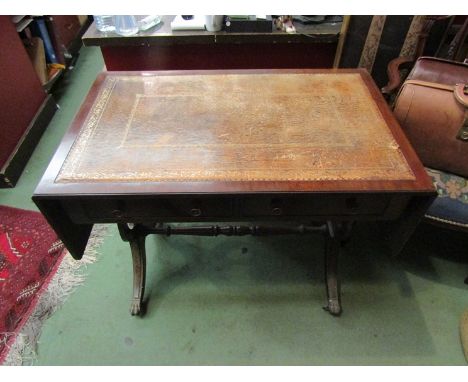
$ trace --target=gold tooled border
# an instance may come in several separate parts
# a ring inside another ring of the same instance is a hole
[[[113,76],[108,76],[104,81],[104,83],[98,95],[93,104],[87,117],[74,142],[70,149],[55,181],[59,181],[68,172],[70,177],[74,174],[81,161],[81,156],[73,155],[78,149],[78,152],[83,152],[98,126],[100,120],[117,82],[119,79]],[[66,168],[70,168],[69,172]]]

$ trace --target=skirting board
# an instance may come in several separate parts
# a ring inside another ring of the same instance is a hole
[[[15,186],[23,170],[34,150],[43,133],[47,127],[57,108],[57,104],[51,95],[48,95],[44,101],[15,148],[9,158],[0,170],[0,188],[11,188]]]

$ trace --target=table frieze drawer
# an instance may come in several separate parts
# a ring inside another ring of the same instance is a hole
[[[126,200],[118,199],[107,199],[72,202],[67,203],[68,208],[76,222],[99,221],[105,222],[122,221],[136,221],[148,219],[167,218],[197,219],[198,218],[221,218],[231,216],[233,212],[232,200],[228,198],[205,199],[191,198],[176,199],[174,198],[161,198],[153,199],[144,198],[140,199],[130,199]]]
[[[241,208],[241,215],[246,217],[261,216],[325,216],[380,215],[384,214],[391,200],[391,196],[375,195],[325,195],[302,195],[283,197],[250,197],[242,199]]]

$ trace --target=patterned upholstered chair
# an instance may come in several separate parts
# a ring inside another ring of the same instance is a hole
[[[428,173],[431,177],[437,189],[438,196],[430,207],[425,216],[427,221],[437,225],[463,231],[468,232],[468,179],[441,171],[426,168]],[[466,360],[468,361],[468,308],[466,308],[460,320],[460,339]],[[465,284],[468,284],[468,277],[465,277]]]
[[[454,229],[468,231],[468,179],[442,171],[426,168],[428,173],[431,177],[439,195],[430,207],[426,214],[426,219],[431,223]]]
[[[439,226],[456,230],[468,232],[468,179],[439,169],[437,170],[425,167],[429,175],[430,175],[437,190],[438,196],[429,208],[425,215],[426,221]],[[460,338],[466,359],[468,362],[468,307],[460,318]],[[417,79],[426,80],[436,78],[440,79],[447,73],[435,73],[430,71],[422,71]],[[466,74],[459,78],[466,79],[463,83],[468,82],[468,76]],[[464,161],[468,160],[467,158],[460,155],[459,160]],[[465,111],[465,125],[468,121],[467,120],[468,111]],[[405,128],[404,121],[400,121],[403,131]],[[465,277],[465,283],[468,284],[468,277]],[[411,74],[414,74],[415,68]],[[466,69],[464,73],[468,73]],[[468,145],[468,141],[464,144]],[[414,148],[418,151],[418,147]]]
[[[438,193],[438,196],[428,210],[425,216],[427,222],[447,228],[468,232],[468,179],[464,177],[445,171],[447,168],[441,168],[435,169],[427,167],[427,163],[422,163],[426,165],[426,170],[431,177]],[[425,60],[425,58],[420,58],[411,72],[408,77],[412,80],[441,82],[447,85],[455,85],[451,76],[447,75],[447,71],[440,70],[444,67],[436,65],[438,59],[428,58],[430,60]],[[456,72],[455,76],[464,83],[468,81],[468,64],[457,63]],[[412,142],[414,147],[416,151],[424,152],[425,148],[421,145],[425,144],[424,141],[418,140]],[[398,120],[405,131],[406,118]],[[460,153],[461,157],[456,159],[465,162],[468,158],[463,158],[464,153]],[[421,133],[428,133],[435,130],[427,129],[427,132],[421,131]],[[400,93],[395,100],[395,104],[397,104]],[[422,121],[425,121],[424,115],[421,115]],[[408,137],[411,142],[411,133]],[[462,144],[468,146],[468,142]],[[468,278],[464,281],[468,284]],[[450,62],[444,60],[438,60],[441,61]],[[424,126],[424,122],[420,125]]]

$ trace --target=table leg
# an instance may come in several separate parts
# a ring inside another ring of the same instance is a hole
[[[142,312],[142,303],[144,295],[146,272],[146,259],[145,240],[147,233],[144,228],[136,224],[132,229],[126,224],[119,224],[118,226],[121,237],[124,241],[128,241],[130,245],[132,255],[133,267],[133,297],[131,303],[130,311],[131,315],[140,315]]]
[[[202,234],[207,232],[198,231],[194,232],[187,230],[179,232],[175,228],[173,232],[161,226],[157,226],[153,229],[149,229],[137,224],[130,228],[128,224],[118,224],[120,235],[123,240],[129,242],[131,249],[133,264],[133,296],[130,311],[132,315],[138,315],[142,314],[142,303],[144,295],[146,270],[146,262],[145,239],[148,234],[153,233],[161,234],[170,232],[174,234]],[[333,315],[338,316],[342,313],[340,286],[338,275],[338,261],[341,245],[349,238],[351,231],[351,223],[344,222],[339,224],[328,220],[326,226],[316,228],[315,231],[326,230],[325,269],[325,279],[327,294],[327,306],[323,308]],[[220,234],[215,230],[213,231],[212,227],[208,227],[211,234],[215,233]],[[201,228],[207,230],[206,226]]]
[[[341,296],[340,285],[338,275],[338,260],[340,252],[340,248],[343,240],[347,238],[350,234],[350,224],[343,223],[343,226],[337,224],[329,221],[327,224],[328,232],[326,238],[325,261],[325,279],[327,294],[327,306],[323,308],[334,316],[338,316],[342,313],[341,302]]]

